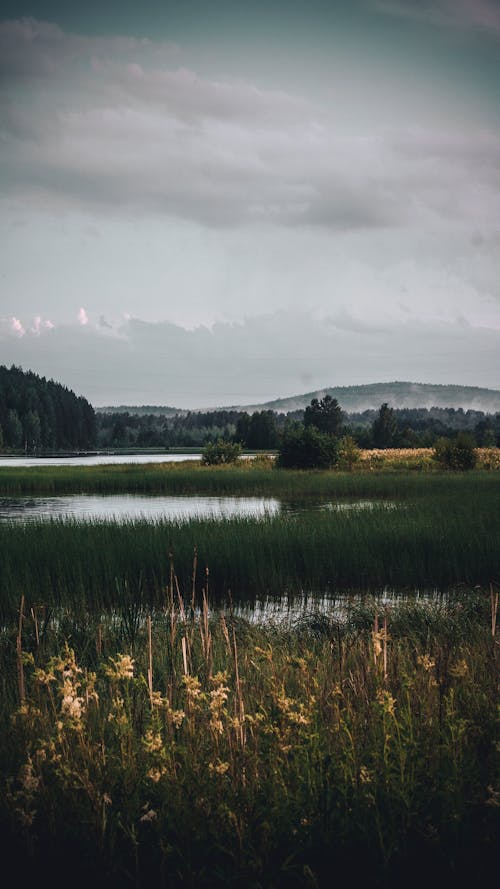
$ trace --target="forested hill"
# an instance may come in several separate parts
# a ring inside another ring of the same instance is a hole
[[[278,399],[260,404],[226,408],[228,410],[271,410],[282,413],[305,409],[313,397],[320,399],[327,394],[338,401],[344,411],[349,413],[375,409],[385,402],[395,409],[430,408],[448,408],[481,411],[492,414],[500,411],[500,390],[469,386],[419,383],[394,381],[395,382],[366,384],[341,387],[330,387],[312,392]]]
[[[23,449],[29,453],[39,450],[87,450],[95,447],[96,433],[95,413],[91,404],[83,397],[79,396],[61,384],[15,366],[8,368],[0,364],[0,449]]]

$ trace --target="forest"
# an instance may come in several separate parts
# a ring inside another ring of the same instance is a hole
[[[95,447],[96,437],[96,416],[93,406],[85,399],[61,384],[15,366],[8,368],[2,365],[0,369],[0,449],[17,451],[22,450],[29,454],[62,449],[77,449],[84,450]]]
[[[164,415],[152,407],[142,406],[132,409],[95,408],[86,398],[79,396],[62,384],[17,367],[0,366],[0,449],[5,453],[47,454],[53,451],[96,450],[143,448],[201,448],[220,439],[238,443],[246,450],[273,450],[279,448],[285,429],[295,422],[314,422],[310,408],[284,413],[269,409],[250,412],[233,409],[173,411],[167,408]],[[361,412],[347,412],[338,406],[335,434],[352,437],[360,448],[407,448],[432,447],[440,437],[452,437],[458,432],[467,431],[481,448],[500,445],[500,413],[490,414],[483,411],[449,407],[413,408],[394,408],[385,403],[379,407]]]
[[[295,421],[303,422],[305,412],[301,410],[285,413],[268,410],[249,412],[220,410],[214,411],[191,411],[173,416],[124,412],[102,412],[96,410],[97,448],[130,447],[159,447],[164,448],[201,447],[220,438],[237,442],[249,450],[277,449],[286,426]],[[488,414],[482,411],[457,408],[392,408],[385,404],[379,408],[358,413],[342,412],[342,423],[338,431],[345,435],[351,435],[362,448],[391,448],[432,447],[439,437],[453,437],[458,431],[466,431],[473,436],[477,445],[486,447],[497,446],[500,442],[500,413]]]

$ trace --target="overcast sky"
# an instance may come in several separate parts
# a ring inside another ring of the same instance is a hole
[[[255,403],[330,386],[398,380],[500,387],[500,0],[282,0],[183,0],[98,2],[2,1],[0,27],[0,360],[60,381],[96,405],[160,404],[186,408]]]

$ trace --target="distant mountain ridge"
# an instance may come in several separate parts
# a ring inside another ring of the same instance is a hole
[[[302,394],[277,399],[257,404],[223,406],[195,409],[191,412],[207,412],[219,410],[253,412],[263,410],[272,410],[282,414],[304,409],[314,397],[320,399],[327,394],[336,399],[346,413],[356,413],[379,408],[382,403],[387,402],[392,408],[424,408],[439,407],[482,411],[486,413],[500,413],[500,390],[478,387],[447,384],[435,384],[400,381],[387,382],[337,387],[328,387]],[[140,405],[142,406],[121,405],[94,408],[97,413],[112,413],[127,412],[131,414],[152,414],[170,416],[187,414],[189,410],[167,406]]]
[[[330,387],[294,396],[277,399],[257,405],[252,405],[241,408],[250,412],[268,409],[283,413],[304,409],[314,397],[320,399],[327,394],[336,399],[346,413],[355,413],[378,408],[386,401],[392,408],[424,408],[439,407],[483,411],[488,414],[500,411],[500,390],[478,387],[444,384],[432,384],[401,381],[394,382],[365,384],[342,387]]]

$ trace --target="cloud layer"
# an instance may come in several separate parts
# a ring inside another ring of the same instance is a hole
[[[432,324],[417,320],[401,321],[390,326],[363,324],[346,315],[315,320],[307,313],[282,312],[248,318],[241,324],[221,324],[189,330],[167,322],[147,323],[133,317],[117,327],[103,323],[54,327],[42,322],[20,334],[6,318],[0,325],[0,343],[3,363],[13,363],[64,383],[99,407],[106,404],[157,404],[189,408],[251,404],[331,386],[405,379],[421,382],[489,385],[493,389],[498,378],[498,355],[500,351],[500,331],[471,326],[464,322]]]
[[[410,115],[398,126],[381,124],[379,128],[363,127],[362,119],[351,133],[338,124],[336,107],[325,108],[281,90],[263,89],[236,79],[214,80],[181,66],[175,67],[175,51],[169,44],[123,38],[88,38],[65,33],[57,25],[31,20],[0,23],[0,55],[3,67],[2,114],[3,165],[5,192],[51,205],[178,217],[215,227],[264,222],[284,226],[320,226],[334,230],[439,223],[452,217],[456,221],[500,223],[500,208],[494,198],[500,187],[500,135],[487,127],[471,135],[467,122],[451,131],[412,125]]]

